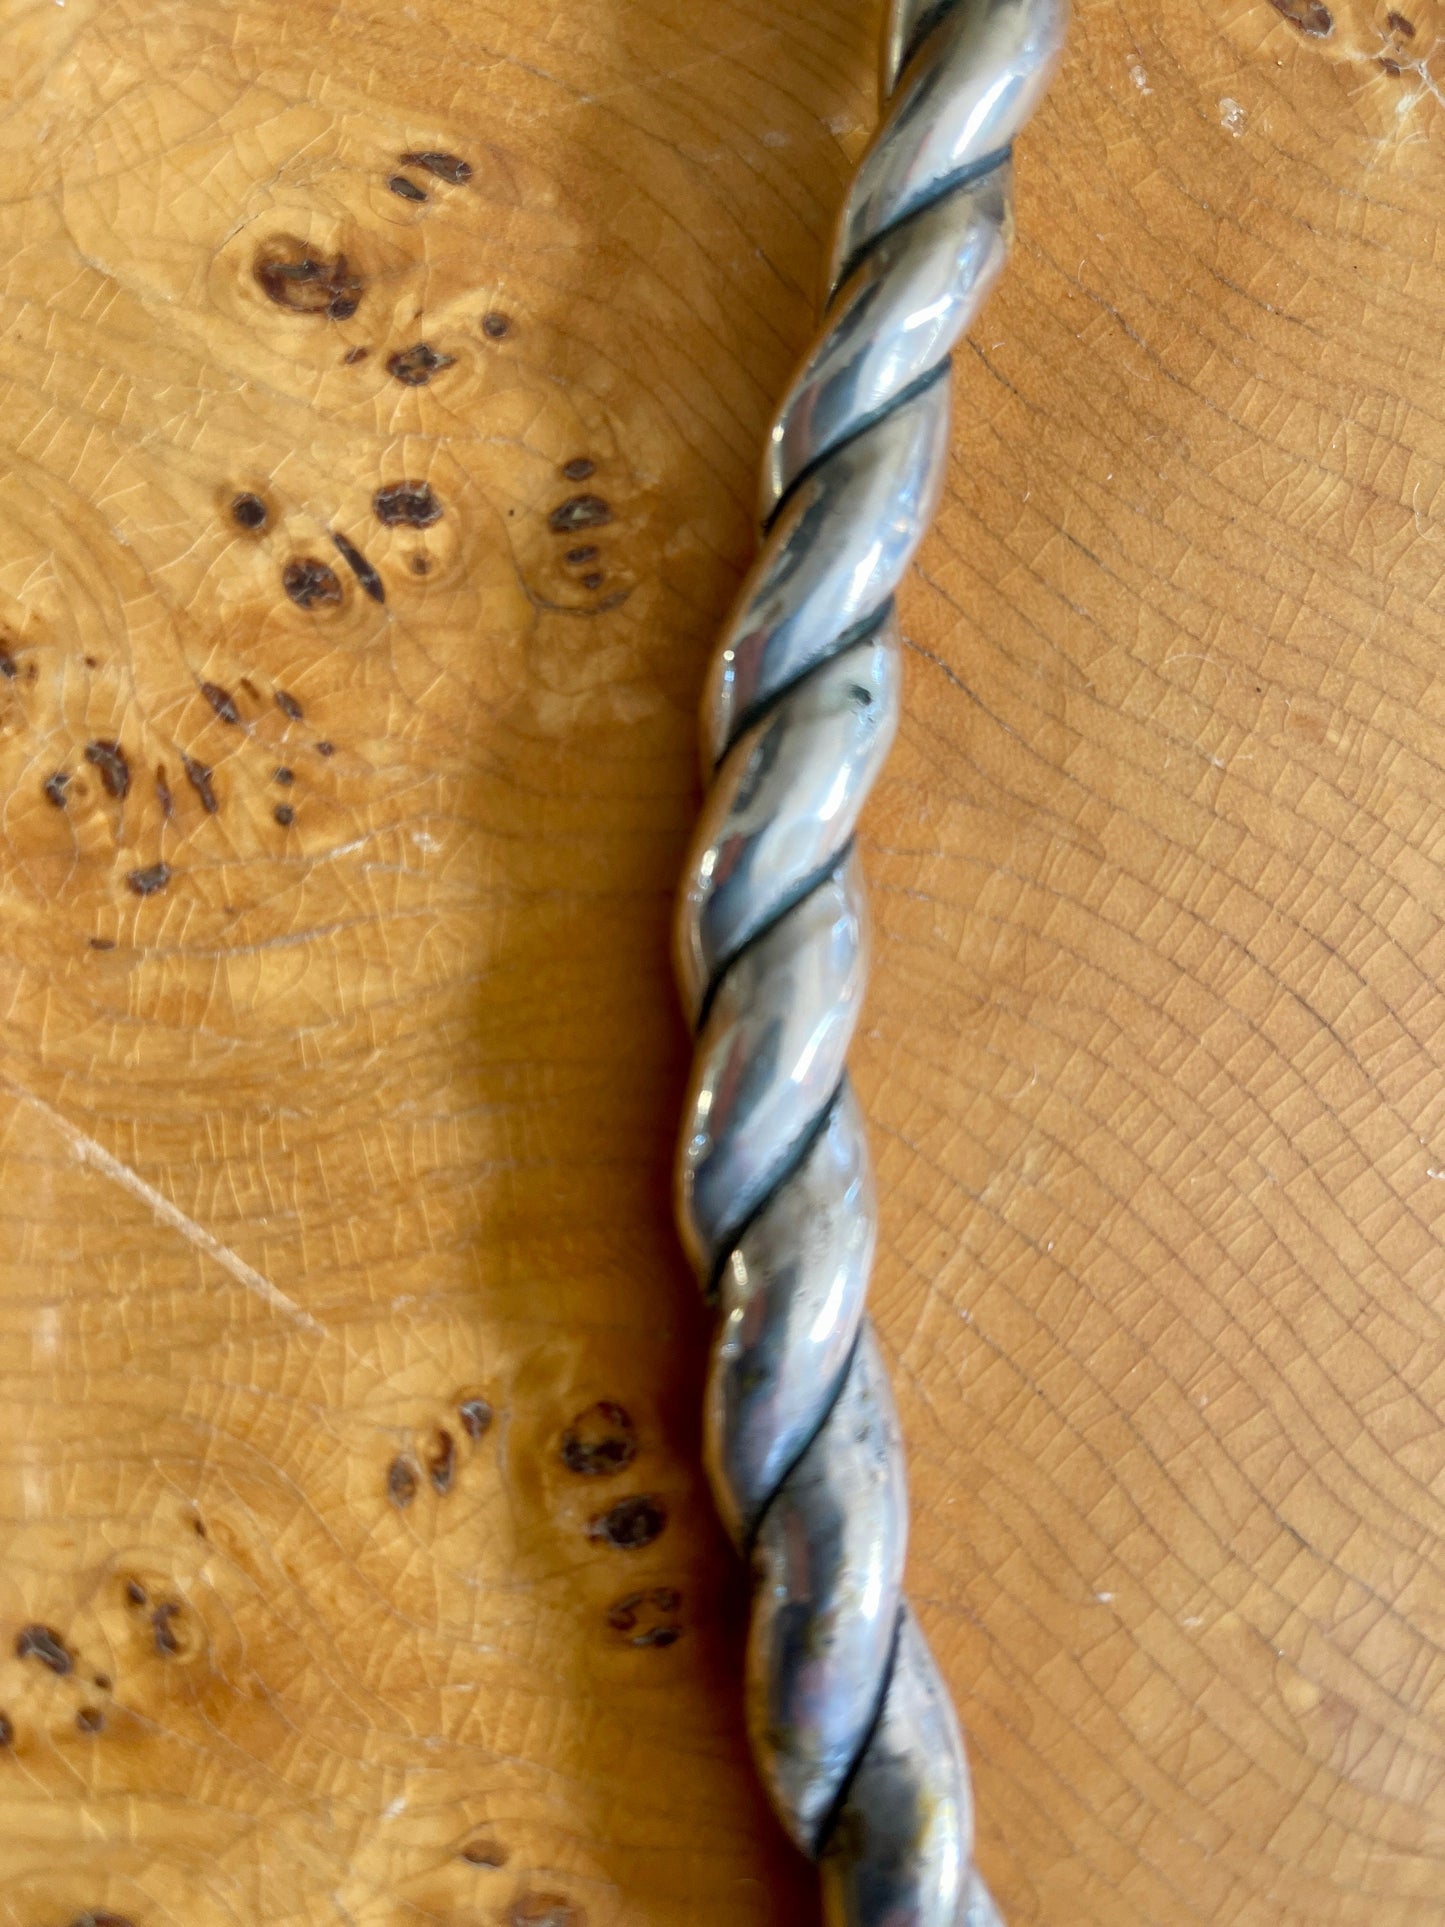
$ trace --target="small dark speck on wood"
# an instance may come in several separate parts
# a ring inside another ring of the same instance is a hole
[[[42,786],[44,795],[54,807],[64,809],[67,803],[67,793],[71,780],[70,776],[64,771],[56,771],[47,778]]]
[[[234,496],[231,505],[231,515],[237,525],[249,531],[260,529],[265,525],[267,518],[266,506],[262,498],[250,491]]]
[[[496,1869],[505,1865],[508,1857],[505,1849],[496,1842],[485,1839],[478,1839],[467,1843],[461,1850],[460,1859],[473,1866]]]
[[[152,865],[129,872],[127,878],[128,887],[139,897],[148,897],[164,890],[172,874],[168,866],[162,861]]]
[[[133,1923],[127,1918],[108,1911],[87,1911],[71,1922],[68,1927],[133,1927]]]
[[[12,1722],[6,1714],[0,1711],[0,1749],[7,1748],[13,1743],[14,1735],[14,1730]]]
[[[385,526],[404,526],[421,529],[431,526],[441,519],[443,512],[442,504],[429,484],[424,481],[403,480],[379,487],[373,497],[373,512]]]
[[[508,1927],[583,1927],[583,1917],[580,1911],[564,1898],[553,1893],[522,1894],[513,1904],[506,1917]]]
[[[115,940],[96,936],[92,936],[88,939],[89,947],[98,951],[110,951],[116,948]]]
[[[651,1544],[665,1529],[667,1514],[661,1499],[654,1495],[639,1494],[619,1501],[605,1512],[593,1518],[587,1526],[587,1537],[618,1550],[636,1550]]]
[[[93,1735],[99,1733],[104,1729],[105,1717],[99,1708],[86,1706],[79,1709],[75,1717],[75,1725],[81,1733]]]
[[[563,558],[567,564],[577,566],[594,561],[600,552],[596,544],[583,544],[568,550]]]
[[[402,165],[424,168],[435,176],[453,184],[465,184],[472,176],[472,167],[464,158],[448,153],[430,150],[405,152],[399,158]]]
[[[163,1657],[175,1656],[182,1649],[171,1622],[181,1613],[181,1606],[174,1602],[161,1602],[151,1614],[151,1623],[156,1652]]]
[[[145,1587],[134,1579],[127,1581],[126,1594],[128,1603],[135,1606],[142,1606],[148,1603],[148,1595]]]
[[[628,1642],[633,1647],[639,1649],[663,1649],[676,1643],[682,1637],[682,1630],[680,1626],[670,1624],[651,1627],[634,1634]]]
[[[681,1604],[681,1593],[674,1587],[659,1587],[647,1592],[634,1592],[615,1602],[608,1612],[608,1621],[615,1631],[630,1631],[636,1626],[640,1607],[655,1606],[659,1611],[676,1612]]]
[[[458,1407],[458,1415],[465,1433],[474,1442],[480,1440],[490,1428],[493,1416],[492,1408],[488,1401],[479,1397],[465,1399]]]
[[[220,720],[229,725],[239,725],[241,719],[240,712],[230,692],[220,685],[210,682],[201,682],[198,689]]]
[[[388,179],[387,186],[393,194],[413,202],[425,202],[428,198],[425,190],[404,176],[394,175]]]
[[[288,766],[278,766],[273,771],[273,781],[282,786],[291,786],[294,782],[294,772]]]
[[[436,373],[454,365],[455,357],[441,353],[423,341],[391,356],[387,363],[388,370],[394,378],[406,385],[413,386],[427,385]]]
[[[69,1674],[73,1667],[72,1657],[59,1634],[45,1625],[33,1623],[22,1628],[15,1638],[15,1652],[21,1660],[34,1657],[59,1677]]]
[[[613,518],[611,507],[604,499],[592,494],[579,494],[568,498],[554,508],[548,517],[550,529],[557,533],[570,533],[603,526],[611,522]]]
[[[562,474],[567,480],[576,482],[588,479],[595,471],[595,464],[590,458],[578,457],[570,460],[562,466]]]
[[[216,814],[219,806],[213,785],[211,769],[190,757],[183,754],[182,761],[184,773],[200,799],[204,811],[208,814]]]
[[[314,746],[317,753],[326,759],[334,756],[334,744],[328,740],[317,741]]]
[[[508,316],[498,311],[491,311],[483,316],[481,324],[483,333],[490,339],[498,340],[506,337],[510,332],[512,324]]]
[[[98,739],[88,744],[84,752],[86,761],[96,767],[105,790],[114,798],[123,799],[128,793],[130,781],[129,764],[119,742],[107,739]]]
[[[370,352],[369,348],[364,345],[357,345],[348,350],[343,357],[343,365],[355,365],[366,359]]]
[[[451,1433],[444,1428],[438,1428],[433,1450],[427,1455],[427,1470],[432,1486],[439,1495],[444,1495],[450,1491],[455,1479],[456,1458],[455,1443]]]
[[[559,1450],[562,1461],[570,1471],[584,1477],[605,1477],[622,1470],[636,1458],[638,1444],[636,1429],[627,1411],[614,1401],[601,1400],[576,1415],[563,1433]]]
[[[1416,32],[1416,26],[1408,17],[1397,11],[1388,11],[1385,17],[1387,26],[1395,33],[1407,39],[1413,39]]]
[[[382,579],[376,569],[344,535],[333,532],[332,539],[337,549],[354,573],[361,588],[370,598],[379,603],[385,603],[385,589]]]
[[[164,765],[157,765],[155,776],[156,794],[164,816],[169,820],[174,817],[174,802]]]
[[[273,817],[277,824],[284,828],[289,827],[293,824],[295,817],[295,810],[290,804],[279,804],[272,810]]]
[[[286,564],[282,578],[285,594],[300,607],[307,610],[340,604],[342,598],[341,585],[333,569],[313,557],[295,557]]]
[[[405,1456],[398,1456],[392,1462],[387,1473],[387,1491],[392,1503],[403,1510],[412,1503],[417,1493],[418,1481],[415,1468]]]
[[[1307,36],[1321,38],[1328,37],[1333,30],[1334,20],[1329,8],[1317,0],[1269,0],[1275,10]]]
[[[15,680],[19,673],[18,665],[9,649],[0,644],[0,676],[7,680]]]
[[[302,706],[286,691],[278,688],[274,693],[275,704],[289,720],[298,721],[303,720],[304,714]]]

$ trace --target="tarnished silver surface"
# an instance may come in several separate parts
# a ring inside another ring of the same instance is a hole
[[[866,977],[866,924],[852,834],[897,726],[899,653],[893,597],[934,514],[948,457],[948,357],[999,276],[1011,238],[1010,146],[1044,91],[1063,39],[1066,0],[894,0],[883,35],[881,124],[857,171],[835,233],[824,321],[778,412],[763,462],[759,501],[764,538],[712,661],[701,720],[707,795],[685,869],[675,934],[679,989],[698,1036],[678,1158],[677,1212],[685,1248],[720,1311],[706,1398],[706,1460],[722,1517],[754,1568],[747,1688],[748,1726],[763,1782],[791,1838],[819,1862],[829,1927],[998,1927],[999,1915],[972,1862],[972,1802],[963,1747],[941,1678],[901,1593],[907,1506],[901,1440],[877,1347],[863,1308],[877,1225],[866,1143],[844,1068]]]
[[[754,1606],[748,1649],[748,1724],[758,1761],[778,1812],[804,1851],[816,1852],[820,1833],[873,1724],[897,1629],[907,1532],[907,1509],[902,1453],[891,1392],[871,1331],[865,1321],[838,1393],[818,1433],[788,1474],[759,1523],[753,1548]]]
[[[971,1793],[957,1721],[913,1616],[904,1608],[898,1634],[898,1649],[878,1725],[841,1809],[820,1866],[829,1919],[853,1927],[877,1927],[877,1922],[956,1920],[968,1894],[973,1828]]]
[[[705,1407],[705,1452],[719,1511],[740,1549],[748,1544],[763,1510],[832,1407],[858,1334],[875,1240],[875,1202],[861,1118],[846,1080],[804,1159],[746,1228],[730,1252],[719,1279],[720,1324],[712,1355]]]

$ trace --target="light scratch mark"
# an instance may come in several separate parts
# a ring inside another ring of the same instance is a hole
[[[6,1079],[3,1085],[17,1101],[40,1115],[65,1138],[77,1160],[115,1183],[147,1206],[154,1216],[216,1262],[238,1282],[272,1308],[313,1333],[324,1336],[324,1327],[272,1282],[100,1144],[41,1099]]]

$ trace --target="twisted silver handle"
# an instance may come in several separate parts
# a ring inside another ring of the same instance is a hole
[[[762,545],[714,657],[702,715],[708,790],[679,895],[678,982],[698,1034],[678,1159],[677,1209],[684,1246],[721,1311],[707,1391],[706,1456],[720,1512],[754,1567],[747,1689],[749,1734],[769,1797],[796,1844],[819,1860],[830,1927],[987,1927],[999,1917],[972,1864],[972,1796],[958,1726],[928,1647],[902,1596],[908,1501],[896,1412],[863,1307],[877,1224],[865,1139],[844,1067],[866,977],[866,924],[853,829],[897,727],[900,668],[893,596],[936,509],[949,445],[948,357],[1000,274],[1011,236],[1009,149],[1044,90],[1063,38],[1066,0],[893,0],[883,42],[881,126],[858,168],[837,228],[822,329],[793,380],[770,435],[761,484]]]

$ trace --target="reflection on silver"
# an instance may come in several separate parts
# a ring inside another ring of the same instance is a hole
[[[866,927],[852,834],[897,726],[899,650],[893,598],[936,509],[948,452],[948,357],[999,277],[1011,238],[1010,147],[1045,88],[1063,39],[1066,0],[893,0],[883,42],[881,125],[857,171],[835,233],[825,319],[779,410],[764,457],[759,501],[765,537],[714,656],[701,719],[707,794],[680,889],[675,958],[683,1002],[699,1030],[678,1158],[677,1211],[684,1245],[720,1312],[706,1396],[706,1458],[721,1515],[754,1569],[747,1686],[748,1726],[764,1784],[791,1838],[819,1861],[828,1927],[998,1927],[999,1916],[972,1862],[972,1801],[962,1743],[936,1664],[901,1594],[907,1497],[896,1417],[863,1305],[877,1222],[866,1144],[844,1067],[866,977]]]

